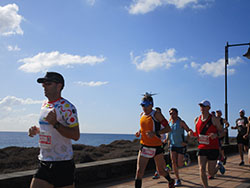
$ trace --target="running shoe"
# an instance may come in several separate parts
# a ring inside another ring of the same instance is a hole
[[[154,179],[159,179],[160,177],[160,176],[157,171],[156,171],[153,177],[151,178]]]
[[[191,162],[191,161],[190,157],[188,153],[185,153],[184,156],[184,164],[185,166],[189,166]]]
[[[227,157],[225,156],[223,160],[223,165],[226,165]]]
[[[172,169],[170,165],[168,164],[167,163],[165,170],[167,171],[171,171]]]
[[[240,166],[243,166],[244,165],[244,161],[240,161],[242,162],[238,165]]]
[[[169,188],[174,188],[175,186],[175,180],[173,179],[172,178],[169,182]]]
[[[225,169],[223,165],[219,160],[217,163],[218,164],[220,173],[223,174],[225,173]]]
[[[181,180],[179,179],[177,179],[176,183],[173,185],[178,186],[182,185],[181,184]]]

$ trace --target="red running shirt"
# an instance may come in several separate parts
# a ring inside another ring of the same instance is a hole
[[[219,141],[217,136],[215,139],[213,139],[209,138],[209,144],[201,144],[201,142],[198,146],[199,149],[219,149]],[[203,122],[201,119],[201,116],[199,116],[199,118],[196,124],[196,134],[198,137],[199,138],[200,133],[204,127],[210,119],[211,117],[212,119],[212,115],[210,114],[207,120]],[[215,125],[212,124],[208,129],[205,135],[209,135],[211,133],[215,133],[216,135],[218,131]]]

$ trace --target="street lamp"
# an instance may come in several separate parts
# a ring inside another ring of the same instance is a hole
[[[249,59],[250,59],[250,43],[234,44],[229,45],[227,41],[227,45],[225,47],[225,118],[228,122],[228,112],[227,95],[227,65],[229,64],[228,61],[228,49],[229,47],[238,46],[249,45],[248,51],[243,55],[245,57]],[[229,144],[228,130],[227,129],[224,142],[225,144]]]

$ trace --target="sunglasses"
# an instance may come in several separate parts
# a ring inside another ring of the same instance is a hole
[[[48,86],[52,85],[52,82],[44,82],[43,85]]]

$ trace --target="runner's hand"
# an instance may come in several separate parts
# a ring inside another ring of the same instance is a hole
[[[189,131],[188,132],[188,136],[191,136],[192,138],[193,134],[193,131],[191,130]]]
[[[37,134],[39,134],[40,130],[38,127],[34,126],[33,125],[30,129],[29,127],[28,136],[32,137],[36,135]]]
[[[57,118],[56,112],[54,108],[53,110],[49,112],[45,119],[47,121],[48,121],[49,124],[54,125],[57,123],[58,123]]]
[[[135,133],[135,136],[138,137],[140,136],[140,131],[139,131]]]
[[[209,138],[214,139],[218,137],[218,135],[214,133],[210,133],[208,136]]]
[[[248,135],[249,134],[247,134],[242,137],[245,139],[247,139]]]

